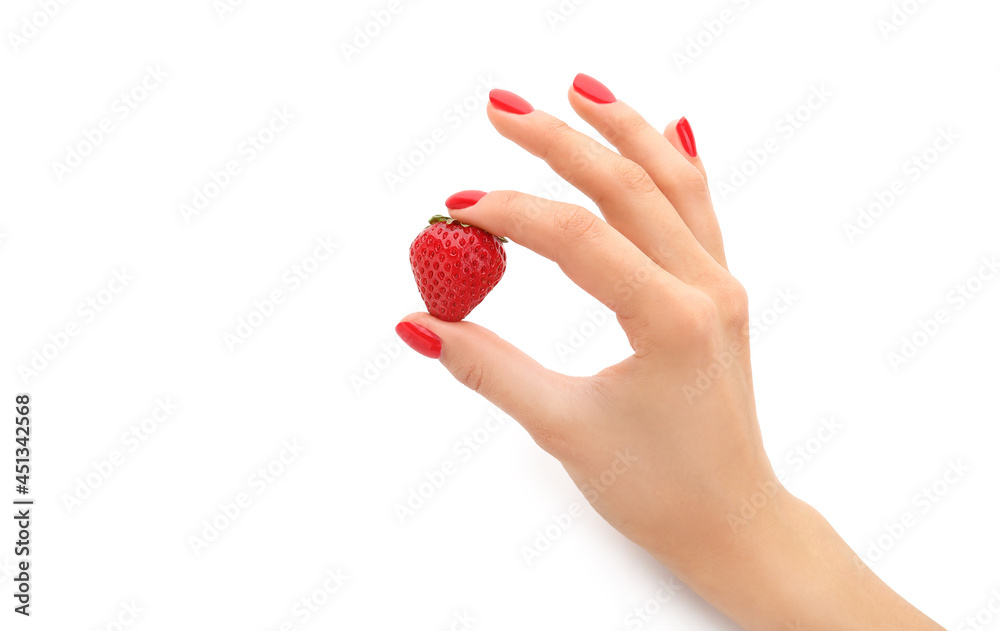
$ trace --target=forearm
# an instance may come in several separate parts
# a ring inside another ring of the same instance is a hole
[[[706,546],[704,555],[686,560],[661,559],[703,597],[745,628],[752,631],[886,630],[927,631],[943,629],[893,591],[866,566],[822,516],[812,507],[781,488],[751,521]]]

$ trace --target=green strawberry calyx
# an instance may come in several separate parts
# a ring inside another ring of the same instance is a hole
[[[463,227],[477,227],[470,224],[464,223],[447,216],[439,215],[433,215],[428,222],[431,226],[436,223],[457,224]],[[507,243],[509,241],[504,236],[492,235],[493,236],[503,243]]]

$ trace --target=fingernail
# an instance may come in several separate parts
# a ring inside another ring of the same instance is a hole
[[[692,157],[698,157],[696,142],[689,122],[686,117],[682,117],[675,126],[682,145],[686,152]]]
[[[580,73],[575,78],[573,82],[573,87],[577,93],[598,104],[607,104],[616,102],[616,98],[610,90],[603,84],[597,80],[585,74]]]
[[[489,96],[491,104],[498,109],[510,113],[520,115],[524,115],[533,112],[534,108],[525,100],[512,92],[500,89],[492,89]]]
[[[445,205],[447,209],[452,210],[464,209],[474,205],[483,197],[488,193],[477,190],[467,190],[456,193],[446,199]]]
[[[423,355],[432,359],[438,359],[441,355],[442,344],[440,338],[426,328],[410,322],[401,322],[394,328],[397,334],[410,348]]]

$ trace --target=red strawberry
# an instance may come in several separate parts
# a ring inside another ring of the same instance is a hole
[[[459,321],[465,318],[499,282],[506,268],[506,256],[502,243],[505,239],[445,216],[436,215],[429,220],[430,225],[417,236],[410,248],[410,263],[421,295],[430,314],[445,321]]]

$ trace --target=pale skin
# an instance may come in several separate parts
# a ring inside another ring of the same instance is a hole
[[[454,218],[516,242],[557,263],[567,277],[615,312],[634,354],[590,377],[570,377],[548,369],[487,329],[470,322],[447,323],[422,312],[404,318],[427,329],[442,340],[440,360],[455,377],[519,421],[540,447],[559,460],[596,510],[617,530],[647,551],[707,601],[744,628],[752,630],[943,630],[871,572],[820,513],[780,485],[764,449],[756,412],[750,362],[748,304],[745,289],[728,271],[721,232],[709,193],[704,164],[684,149],[674,120],[662,134],[624,102],[595,103],[570,88],[568,98],[575,112],[618,150],[613,151],[539,109],[522,116],[488,105],[488,117],[499,133],[539,158],[593,201],[604,219],[584,208],[511,191],[493,191],[468,208],[450,211]],[[715,378],[698,381],[699,371]]]

